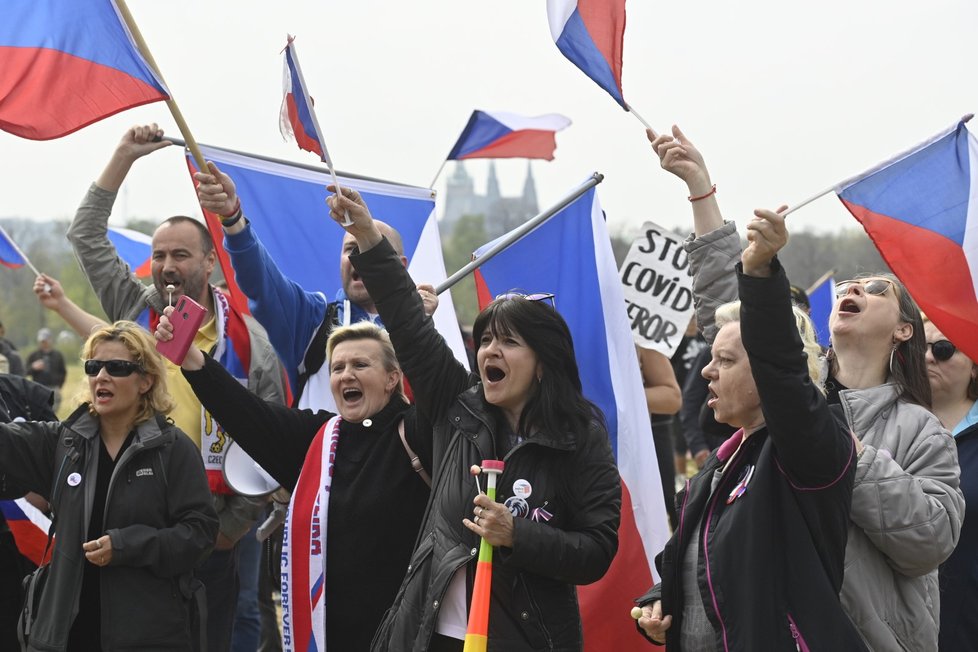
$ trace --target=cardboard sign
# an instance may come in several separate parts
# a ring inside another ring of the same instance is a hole
[[[646,222],[642,228],[642,234],[634,241],[620,270],[628,316],[635,343],[642,347],[657,350],[669,358],[673,355],[680,342],[694,311],[692,285],[687,255],[682,246],[682,238],[650,222]]]

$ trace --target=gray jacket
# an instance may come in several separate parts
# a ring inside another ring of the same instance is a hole
[[[92,184],[76,213],[67,233],[76,257],[100,300],[101,305],[110,320],[135,320],[149,307],[161,313],[166,305],[166,300],[153,285],[145,285],[137,279],[128,266],[118,255],[114,246],[108,238],[108,221],[116,194]],[[278,360],[263,328],[250,316],[244,315],[251,341],[251,358],[247,388],[266,401],[284,403],[283,377]],[[220,515],[220,533],[234,542],[244,535],[261,513],[266,501],[237,495],[215,495],[215,507]]]
[[[841,602],[871,650],[937,651],[939,616],[938,566],[951,554],[957,542],[964,513],[964,499],[959,487],[959,468],[954,440],[934,415],[922,407],[900,399],[897,386],[891,383],[871,388],[841,391],[840,400],[848,425],[864,445],[855,476]],[[732,266],[740,259],[740,241],[733,223],[728,224],[699,238],[690,237],[685,244],[694,278],[694,293],[697,317],[705,336],[711,343],[716,334],[714,312],[719,305],[737,299],[737,280]]]
[[[200,455],[189,438],[161,416],[136,426],[133,443],[120,456],[112,474],[104,507],[103,531],[111,537],[112,561],[100,571],[102,649],[109,651],[138,650],[191,650],[191,570],[211,551],[217,532],[217,521]],[[22,486],[48,499],[57,517],[51,565],[30,638],[30,650],[45,652],[63,651],[76,616],[86,560],[81,546],[87,539],[95,495],[99,445],[99,421],[91,416],[85,403],[64,422],[28,422],[0,425],[0,470]]]

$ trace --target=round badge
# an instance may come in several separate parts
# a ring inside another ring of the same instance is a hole
[[[67,484],[70,486],[78,486],[81,482],[81,475],[76,472],[72,472],[67,478]]]
[[[524,479],[517,479],[514,483],[512,488],[514,495],[525,500],[531,496],[532,492],[532,488],[529,482]]]
[[[528,503],[524,499],[517,496],[512,496],[506,499],[505,504],[506,508],[510,510],[511,514],[515,517],[525,518],[529,512]]]
[[[363,426],[368,428],[372,426],[372,420],[368,418],[362,421]]]

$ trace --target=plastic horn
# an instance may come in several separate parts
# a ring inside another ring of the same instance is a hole
[[[463,652],[486,652],[488,640],[488,623],[491,591],[493,547],[482,537],[480,544],[480,548],[471,601],[467,630],[464,641]],[[482,460],[481,469],[487,476],[486,494],[490,500],[495,501],[496,493],[496,477],[503,472],[504,462],[495,460]]]

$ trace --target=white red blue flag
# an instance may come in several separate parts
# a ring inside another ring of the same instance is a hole
[[[284,51],[283,88],[284,96],[281,109],[280,122],[280,131],[285,139],[294,139],[300,149],[318,154],[323,161],[327,162],[322,136],[316,128],[316,122],[313,116],[313,102],[306,89],[299,65],[292,37],[289,37],[287,46]]]
[[[515,289],[527,293],[554,293],[556,307],[570,327],[585,395],[603,410],[622,480],[622,505],[618,553],[604,579],[578,590],[584,624],[585,650],[616,650],[635,649],[638,638],[627,608],[631,599],[642,595],[653,583],[654,555],[663,549],[669,535],[650,424],[638,363],[617,268],[596,191],[592,188],[543,224],[479,268],[476,279],[481,305],[499,294]],[[492,246],[492,242],[475,253],[476,258]]]
[[[0,265],[14,269],[22,267],[26,262],[16,245],[6,232],[0,226]]]
[[[202,154],[234,180],[244,212],[260,240],[283,274],[309,292],[322,292],[329,301],[342,286],[339,271],[339,260],[344,232],[330,217],[325,200],[331,194],[325,188],[333,180],[327,172],[201,145]],[[341,185],[359,191],[375,216],[381,217],[401,234],[411,276],[418,281],[438,285],[446,276],[432,192],[428,189],[369,179],[340,176]],[[204,212],[207,225],[213,238],[232,301],[240,312],[248,312],[247,298],[237,285],[227,252],[223,248],[223,230],[218,216]],[[450,292],[444,292],[434,316],[436,326],[463,364],[468,366]],[[195,171],[192,159],[188,156],[188,166]]]
[[[449,160],[459,160],[479,158],[524,158],[553,160],[556,147],[555,134],[571,125],[570,119],[558,114],[549,114],[533,117],[524,116],[513,113],[475,110],[447,158]]]
[[[0,6],[0,129],[24,138],[39,140],[58,138],[120,111],[147,103],[168,99],[168,91],[138,50],[113,0],[5,0]]]
[[[561,53],[615,99],[623,108],[628,109],[623,97],[622,84],[623,39],[625,27],[625,0],[548,0],[547,7],[550,30],[553,38]]]
[[[967,129],[964,120],[918,146],[836,187],[839,198],[869,234],[887,264],[901,280],[926,314],[945,335],[972,358],[978,360],[978,299],[975,294],[978,283],[978,141]]]
[[[20,554],[29,559],[36,565],[40,566],[47,542],[48,531],[51,522],[46,516],[23,498],[13,500],[0,500],[0,510],[13,536],[17,547]]]
[[[146,278],[151,276],[152,237],[148,235],[131,229],[110,226],[108,230],[108,237],[110,241],[114,245],[119,256],[139,278]]]

